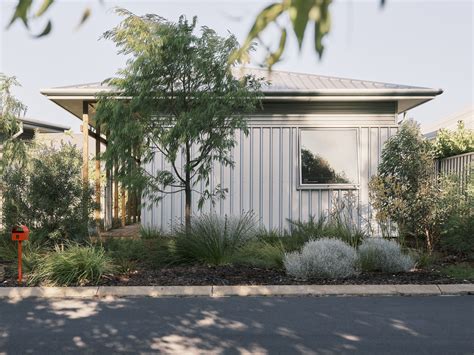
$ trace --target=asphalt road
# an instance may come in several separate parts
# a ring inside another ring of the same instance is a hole
[[[380,354],[474,354],[474,296],[426,297],[287,297],[183,298],[154,299],[150,298],[134,298],[111,300],[58,300],[28,299],[16,302],[0,299],[0,354],[31,354],[98,353],[102,354],[131,353],[213,354],[218,353],[241,354],[330,354],[353,353]]]

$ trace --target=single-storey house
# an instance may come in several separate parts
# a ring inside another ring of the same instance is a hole
[[[22,118],[20,119],[22,130],[22,132],[18,138],[26,140],[31,140],[34,138],[35,134],[42,135],[46,134],[63,133],[69,130],[70,127],[57,124],[40,120],[28,118]]]
[[[424,103],[441,94],[443,90],[411,86],[299,73],[276,71],[269,72],[263,69],[245,69],[251,73],[266,79],[270,83],[263,88],[263,109],[249,117],[250,135],[238,132],[235,137],[237,144],[232,154],[236,165],[232,168],[216,165],[212,171],[211,186],[219,185],[228,188],[228,195],[214,206],[209,203],[204,205],[203,211],[227,215],[240,214],[244,211],[252,211],[266,229],[283,229],[288,227],[288,219],[304,220],[313,215],[317,216],[329,213],[337,200],[350,195],[355,208],[358,225],[370,221],[372,216],[369,200],[368,181],[376,172],[384,142],[397,132],[399,114]],[[94,125],[94,110],[97,94],[104,92],[113,92],[114,88],[100,83],[94,83],[41,90],[42,94],[83,121],[83,134],[106,139]],[[168,195],[160,202],[141,209],[141,223],[145,226],[167,230],[184,218],[184,194],[178,193]],[[153,174],[167,167],[167,162],[157,153],[153,162],[146,167]],[[193,212],[198,213],[198,191],[193,198]],[[146,204],[150,201],[144,196],[141,201]],[[198,185],[194,188],[201,191],[203,186]]]

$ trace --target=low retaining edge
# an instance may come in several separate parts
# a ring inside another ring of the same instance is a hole
[[[117,297],[197,297],[256,296],[357,296],[384,295],[449,295],[474,294],[474,284],[428,285],[412,285],[291,285],[213,286],[110,286],[88,287],[0,287],[0,298],[28,298],[32,297],[43,298],[94,298]]]

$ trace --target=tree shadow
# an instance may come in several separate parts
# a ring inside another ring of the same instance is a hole
[[[472,351],[468,324],[473,322],[465,311],[469,306],[468,297],[458,297],[447,312],[437,312],[451,298],[399,297],[233,297],[229,298],[133,298],[111,299],[31,299],[3,301],[0,305],[0,353],[11,354],[45,353],[50,354],[71,352],[86,353],[167,353],[175,354],[202,353],[256,354],[277,353],[333,354],[353,352],[384,353],[404,349],[409,352],[430,353],[457,350]],[[444,327],[455,319],[459,327]]]

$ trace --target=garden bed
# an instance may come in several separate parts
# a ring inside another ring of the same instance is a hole
[[[206,266],[174,266],[153,270],[140,268],[126,275],[106,276],[101,280],[100,285],[107,286],[165,286],[230,285],[300,285],[304,284],[317,285],[357,285],[370,284],[374,285],[395,284],[449,284],[472,283],[474,280],[465,280],[448,277],[437,271],[420,270],[404,273],[364,273],[345,279],[319,279],[299,280],[289,276],[282,270],[260,268],[244,266]],[[7,275],[7,279],[0,283],[0,287],[18,286],[14,275]]]

